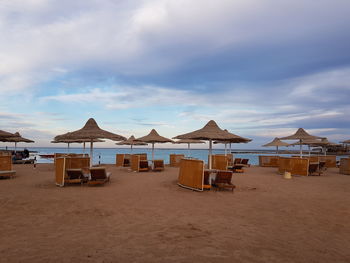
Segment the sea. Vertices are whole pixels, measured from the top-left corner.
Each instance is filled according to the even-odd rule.
[[[93,163],[96,164],[100,163],[103,164],[115,164],[116,154],[128,154],[147,153],[148,159],[152,159],[152,149],[148,148],[134,148],[131,152],[131,148],[93,148]],[[155,148],[154,153],[154,159],[163,159],[166,165],[169,163],[169,158],[170,154],[183,154],[187,157],[195,158],[207,162],[208,158],[208,149],[191,149],[190,151],[187,149]],[[36,157],[38,163],[53,163],[53,159],[42,158],[39,156],[43,154],[66,153],[84,153],[83,148],[69,148],[71,149],[60,147],[30,147],[26,148],[31,152],[31,158]],[[259,155],[274,155],[274,151],[262,150],[235,150],[233,154],[235,158],[244,158],[249,159],[249,164],[256,165],[259,163]],[[226,150],[222,149],[213,149],[213,154],[224,154]],[[280,154],[280,156],[291,156],[291,154]],[[90,148],[85,149],[85,153],[89,153]],[[343,156],[337,156],[337,160],[345,157]],[[23,148],[17,148],[18,151],[25,149]],[[12,150],[14,149],[8,146],[8,150]]]

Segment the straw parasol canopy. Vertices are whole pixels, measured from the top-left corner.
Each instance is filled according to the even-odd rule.
[[[215,140],[227,141],[237,139],[237,135],[232,134],[227,131],[225,131],[220,128],[219,127],[214,120],[210,120],[204,127],[198,130],[188,133],[176,136],[174,139],[191,139],[208,140],[209,142],[209,169],[211,169],[211,165],[212,145],[212,141]]]
[[[152,129],[150,133],[147,135],[139,138],[136,140],[147,143],[152,143],[152,162],[154,159],[154,144],[157,143],[163,143],[172,142],[174,141],[170,139],[165,137],[160,136],[155,129]]]
[[[172,143],[177,144],[188,144],[188,156],[190,156],[190,144],[201,144],[205,143],[204,141],[191,139],[182,139],[178,140]]]
[[[69,153],[70,147],[70,143],[83,143],[83,152],[85,155],[85,144],[86,142],[90,142],[90,140],[88,139],[60,139],[58,140],[54,140],[50,142],[53,143],[67,143],[68,151]],[[102,140],[98,139],[94,139],[93,141],[94,143],[97,142],[105,142]]]
[[[130,145],[130,149],[132,153],[133,147],[133,145],[147,145],[147,143],[143,142],[140,141],[135,138],[133,134],[132,136],[131,136],[126,140],[116,143],[116,145]]]
[[[13,136],[6,138],[1,138],[0,140],[4,142],[14,142],[15,144],[15,153],[16,151],[17,143],[20,142],[30,143],[34,143],[34,141],[29,139],[27,139],[21,136],[19,132],[15,132],[17,133],[11,134],[15,136]]]
[[[16,137],[16,135],[2,130],[0,130],[0,138],[3,138]]]
[[[126,140],[126,138],[120,135],[112,133],[102,129],[97,125],[96,121],[92,118],[90,118],[86,123],[83,128],[79,129],[79,130],[64,134],[65,135],[60,135],[55,137],[54,140],[67,139],[88,139],[90,142],[90,152],[91,164],[92,166],[93,158],[93,140],[96,139],[110,139],[115,141]]]
[[[322,139],[322,137],[318,137],[318,136],[311,135],[304,130],[303,128],[300,128],[292,135],[280,138],[278,139],[285,140],[299,140],[300,143],[303,141],[301,140],[307,140]],[[301,143],[300,146],[300,159],[302,156],[302,145]]]
[[[309,156],[310,154],[310,147],[321,146],[323,150],[325,155],[326,155],[326,146],[335,145],[337,145],[334,143],[327,140],[329,139],[325,138],[320,139],[322,140],[316,139],[314,139],[302,140],[298,142],[291,144],[292,145],[308,145],[309,147]]]
[[[272,140],[274,141],[271,141],[271,142],[261,146],[265,147],[269,147],[276,146],[276,153],[278,156],[279,151],[278,153],[278,147],[281,146],[289,146],[291,145],[287,143],[282,141],[278,138],[277,137]]]
[[[245,138],[229,132],[227,131],[229,130],[225,129],[223,130],[234,137],[233,138],[228,140],[218,140],[214,141],[214,144],[220,144],[220,143],[225,145],[225,155],[227,155],[227,144],[229,144],[229,151],[231,154],[231,144],[234,143],[247,143],[253,140],[251,139]]]
[[[343,141],[340,143],[346,144],[350,144],[350,139],[348,140]]]

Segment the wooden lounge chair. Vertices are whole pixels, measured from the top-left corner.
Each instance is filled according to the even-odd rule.
[[[66,177],[64,181],[69,184],[82,184],[88,181],[88,176],[84,174],[82,169],[67,169],[66,172]]]
[[[249,161],[249,159],[242,159],[240,164],[242,164],[248,167],[250,166]]]
[[[109,181],[110,181],[111,172],[106,172],[106,171],[105,167],[91,167],[90,170],[90,175],[91,177],[89,181],[88,180],[88,185],[94,185],[103,184]]]
[[[235,158],[234,160],[234,164],[240,164],[242,159],[240,158]]]
[[[148,164],[148,161],[146,160],[139,160],[139,167],[138,171],[141,172],[148,172],[150,168]]]
[[[164,160],[154,160],[153,165],[153,171],[163,171],[164,169]]]
[[[216,177],[212,184],[212,185],[216,187],[217,190],[226,189],[226,188],[232,190],[232,192],[233,192],[236,186],[231,182],[232,180],[232,172],[230,171],[218,171],[216,175]]]
[[[308,175],[310,176],[315,175],[320,176],[321,174],[321,172],[319,168],[319,163],[310,163],[309,166],[308,171]]]

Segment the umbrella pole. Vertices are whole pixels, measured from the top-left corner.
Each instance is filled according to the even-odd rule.
[[[130,153],[132,154],[133,149],[133,145],[131,143],[130,148]]]
[[[70,143],[68,141],[67,145],[68,145],[67,151],[69,154],[70,150]]]
[[[279,150],[277,145],[276,148],[276,154],[279,155]]]
[[[302,158],[302,141],[300,138],[300,158]]]
[[[231,141],[229,144],[229,152],[231,155]]]
[[[210,138],[209,143],[209,159],[208,168],[211,169],[212,167],[212,156],[211,158],[212,154],[212,141]]]
[[[225,156],[227,156],[227,143],[223,144],[225,145]]]
[[[308,145],[309,151],[309,156],[311,156],[311,149],[310,145]]]
[[[190,157],[190,143],[188,143],[188,157]]]
[[[16,150],[17,142],[15,142],[15,152],[16,154]]]
[[[93,139],[91,139],[90,144],[90,167],[92,167],[93,163]]]
[[[85,156],[85,142],[83,142],[83,153]]]
[[[154,169],[154,141],[152,144],[152,169]]]

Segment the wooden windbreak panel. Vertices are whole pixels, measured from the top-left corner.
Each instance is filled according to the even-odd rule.
[[[306,176],[308,175],[308,171],[309,161],[307,158],[296,158],[280,157],[279,160],[278,172],[281,174],[285,172],[289,172],[293,175],[301,175]]]
[[[11,156],[12,155],[10,151],[0,151],[0,156]]]
[[[326,155],[328,156],[322,156],[321,158],[326,162],[325,166],[328,168],[335,168],[336,166],[336,156],[330,156]]]
[[[61,157],[56,159],[55,168],[55,179],[56,185],[61,186],[65,185],[64,184],[65,172],[66,169],[65,164],[65,157]]]
[[[6,155],[2,156],[0,156],[0,171],[12,171],[12,156]]]
[[[340,162],[339,173],[343,174],[350,175],[350,159],[348,158],[341,158]]]
[[[66,158],[70,160],[70,164],[69,168],[67,167],[66,169],[79,169],[86,168],[90,167],[90,158],[88,157],[73,157],[69,158]]]
[[[228,162],[228,157],[224,155],[212,155],[212,169],[223,170],[227,170]]]
[[[123,154],[116,154],[116,166],[119,167],[123,166],[124,164],[124,159],[125,155]]]
[[[204,168],[204,162],[200,160],[186,159],[182,159],[180,162],[180,166],[178,180],[179,185],[192,189],[197,190],[203,190]]]
[[[181,158],[182,159],[185,157],[184,154],[170,154],[170,166],[173,167],[179,167],[180,165]]]
[[[138,173],[139,169],[139,165],[140,157],[139,155],[131,155],[131,166],[130,166],[132,171],[137,171]]]
[[[310,159],[304,158],[293,158],[291,163],[292,167],[291,172],[292,175],[297,175],[308,176],[309,160]]]
[[[291,159],[293,158],[281,157],[280,156],[279,161],[278,171],[281,175],[282,174],[287,171],[287,172],[291,172]]]
[[[264,167],[278,167],[279,165],[279,156],[259,156],[259,166]]]

